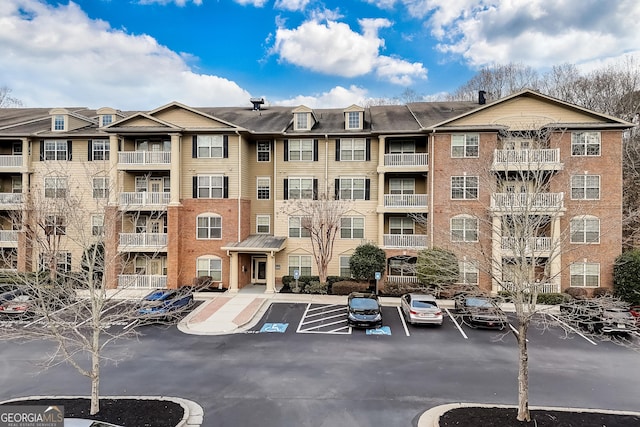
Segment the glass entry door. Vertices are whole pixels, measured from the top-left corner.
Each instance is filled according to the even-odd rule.
[[[252,282],[260,284],[266,284],[266,267],[267,261],[266,257],[252,257]]]

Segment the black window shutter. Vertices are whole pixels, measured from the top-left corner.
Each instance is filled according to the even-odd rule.
[[[284,187],[283,185],[284,191],[283,198],[284,200],[288,200],[288,179],[284,179]]]
[[[318,200],[318,179],[313,178],[313,200]]]
[[[192,158],[196,158],[198,157],[197,142],[197,135],[193,135],[192,138]]]
[[[228,176],[224,176],[223,179],[223,198],[225,198],[225,199],[229,197],[229,193],[228,189],[229,185],[229,178]]]
[[[193,192],[192,194],[193,198],[198,198],[198,178],[197,176],[193,176],[192,178]]]
[[[335,144],[335,161],[339,161],[341,160],[340,151],[340,140],[338,139],[336,139]]]
[[[92,155],[92,140],[89,140],[88,143],[88,161],[92,161],[93,160]]]
[[[370,179],[365,179],[365,200],[370,200]]]
[[[44,161],[45,159],[44,150],[45,142],[46,141],[42,140],[40,142],[40,161]]]
[[[314,139],[313,144],[313,151],[314,149],[313,156],[313,161],[318,161],[318,140],[316,139]]]
[[[288,161],[288,139],[285,139],[284,142],[284,161]]]
[[[336,178],[335,181],[335,200],[339,200],[340,199],[339,194],[340,196],[340,179]]]
[[[229,157],[228,148],[228,135],[223,135],[223,158],[227,158]]]
[[[72,160],[72,142],[73,141],[69,140],[67,142],[67,160],[70,161]]]
[[[366,161],[370,161],[371,159],[371,140],[372,139],[368,138],[366,140],[366,147],[365,145],[366,154],[365,152]]]

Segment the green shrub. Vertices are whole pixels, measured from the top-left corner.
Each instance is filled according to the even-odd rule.
[[[616,296],[633,305],[640,305],[640,249],[634,249],[623,253],[616,258],[613,270],[613,276],[615,295]]]
[[[282,281],[283,287],[291,287],[291,283],[294,282],[295,282],[293,276],[286,275],[288,276],[282,276]],[[294,284],[295,286],[295,283]]]
[[[332,294],[337,295],[347,295],[353,292],[362,292],[368,290],[368,283],[349,280],[347,281],[341,281],[335,282],[332,286]]]
[[[562,303],[570,299],[566,293],[542,293],[537,295],[537,303],[547,305],[557,305]]]
[[[406,283],[390,282],[386,282],[381,292],[386,296],[400,296],[406,293],[416,292],[417,293],[427,293],[436,294],[435,289],[431,286],[421,284],[417,283]]]
[[[569,295],[574,298],[581,299],[582,299],[586,298],[587,294],[587,290],[583,288],[579,288],[571,287],[565,290],[565,293]]]
[[[311,294],[327,294],[328,286],[328,284],[323,284],[318,281],[313,281],[306,285],[304,289],[304,293]]]
[[[612,289],[608,288],[597,288],[593,290],[593,297],[600,297],[609,296],[613,296],[613,292]]]
[[[375,272],[383,272],[386,265],[386,255],[385,251],[375,245],[370,243],[359,245],[349,259],[350,271],[354,278],[358,280],[372,280],[375,276]]]

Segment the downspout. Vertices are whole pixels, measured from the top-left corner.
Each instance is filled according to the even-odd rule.
[[[242,140],[240,133],[236,130],[235,132],[238,138],[238,186],[237,209],[237,241],[239,242],[242,240],[241,235],[241,226],[242,222],[241,213],[241,207],[242,185],[242,158],[241,151],[242,153],[242,148],[241,144]]]
[[[325,190],[324,188],[325,193],[325,197],[328,197],[329,195],[328,187],[329,183],[328,178],[328,155],[329,151],[328,146],[328,134],[325,134]]]
[[[431,134],[428,139],[430,139],[430,143],[428,148],[430,152],[429,155],[429,172],[430,190],[429,211],[429,220],[430,232],[429,230],[430,238],[430,247],[433,248],[434,240],[434,177],[435,151],[435,129],[433,129]]]

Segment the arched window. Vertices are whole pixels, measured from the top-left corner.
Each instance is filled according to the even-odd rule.
[[[222,219],[220,215],[209,213],[198,215],[197,220],[197,231],[197,239],[221,239]]]
[[[196,265],[197,273],[197,277],[208,276],[212,277],[213,281],[222,281],[222,261],[219,257],[212,255],[206,255],[197,258],[197,267]]]

